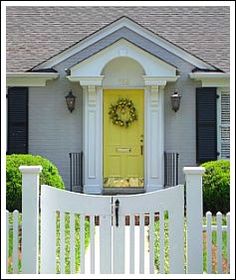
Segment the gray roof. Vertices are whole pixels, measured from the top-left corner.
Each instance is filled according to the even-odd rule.
[[[7,71],[27,71],[79,41],[123,16],[127,16],[139,24],[203,60],[226,72],[229,72],[230,62],[230,8],[226,6],[222,7],[156,7],[79,7],[9,7],[7,9]]]

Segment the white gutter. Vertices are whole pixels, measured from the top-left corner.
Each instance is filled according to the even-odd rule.
[[[229,87],[230,83],[230,73],[214,72],[197,72],[193,73],[190,73],[189,76],[192,79],[197,81],[201,81],[202,85],[202,87]]]
[[[59,73],[37,72],[7,72],[6,75],[6,82],[7,86],[23,86],[27,87],[34,86],[46,86],[46,82],[49,80],[53,80],[58,78],[59,77]]]
[[[194,72],[196,73],[191,73],[189,74],[190,78],[194,79],[209,78],[228,78],[230,77],[230,73],[214,72]]]

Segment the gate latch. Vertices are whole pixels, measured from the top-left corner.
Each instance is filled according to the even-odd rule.
[[[119,224],[119,205],[120,203],[118,199],[115,201],[115,213],[116,225],[118,228]]]

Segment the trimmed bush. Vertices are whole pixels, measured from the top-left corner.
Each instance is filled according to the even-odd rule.
[[[13,154],[11,155],[7,155],[6,160],[6,206],[9,211],[12,211],[16,209],[20,211],[22,210],[22,178],[21,173],[19,170],[19,166],[24,165],[28,166],[33,165],[42,165],[43,169],[40,175],[40,184],[44,184],[52,186],[60,189],[64,189],[64,183],[60,175],[56,166],[48,160],[42,157],[37,155],[24,154]]]
[[[215,161],[209,161],[201,165],[207,169],[203,177],[203,204],[204,214],[206,211],[210,211],[214,214],[216,214],[218,210],[225,214],[230,211],[230,162],[227,160],[219,160]]]

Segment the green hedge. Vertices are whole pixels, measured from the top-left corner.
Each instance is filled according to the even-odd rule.
[[[60,189],[64,189],[64,183],[60,175],[56,166],[48,160],[40,156],[27,154],[28,155],[16,154],[11,155],[7,155],[6,160],[6,205],[8,210],[11,211],[18,209],[20,212],[22,208],[22,178],[21,173],[19,170],[19,166],[24,165],[28,166],[33,165],[42,165],[43,169],[40,175],[40,184],[44,184],[52,186]]]
[[[216,161],[212,161],[202,164],[203,167],[205,167],[206,171],[203,177],[203,204],[204,214],[206,211],[210,211],[214,214],[216,214],[218,210],[225,214],[230,211],[230,162],[227,160],[220,160]]]

